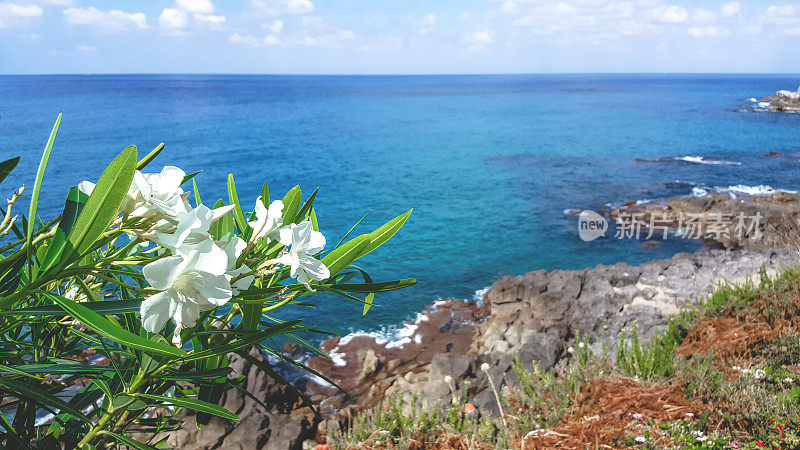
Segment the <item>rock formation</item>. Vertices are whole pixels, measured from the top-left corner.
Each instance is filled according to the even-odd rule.
[[[760,101],[769,103],[769,108],[771,111],[800,112],[800,88],[796,91],[781,90],[773,95],[764,98]]]

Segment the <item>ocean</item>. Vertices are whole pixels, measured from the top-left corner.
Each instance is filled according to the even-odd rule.
[[[197,181],[205,202],[226,198],[226,176],[233,172],[243,204],[252,205],[266,179],[274,198],[298,183],[306,194],[320,187],[316,203],[321,229],[331,247],[366,211],[372,211],[356,231],[367,232],[412,207],[415,213],[398,235],[359,263],[377,280],[415,277],[420,284],[404,290],[376,296],[377,307],[362,318],[360,304],[326,294],[308,298],[319,308],[284,310],[281,317],[305,316],[322,329],[336,333],[379,330],[408,319],[435,300],[448,297],[469,298],[501,276],[539,269],[573,269],[623,261],[634,264],[700,248],[700,242],[674,238],[657,247],[642,247],[641,242],[608,238],[584,243],[577,234],[577,218],[564,210],[600,210],[603,205],[678,195],[701,195],[704,190],[733,188],[732,192],[763,192],[774,189],[800,190],[800,114],[757,112],[751,99],[798,87],[800,76],[772,75],[481,75],[443,76],[78,75],[63,76],[0,76],[0,160],[21,154],[21,163],[2,187],[4,197],[22,182],[32,186],[40,156],[57,113],[65,113],[42,190],[40,213],[46,217],[59,214],[67,189],[84,179],[96,179],[107,163],[127,145],[136,144],[143,155],[163,140],[167,148],[149,168],[157,171],[164,165],[178,165],[188,173],[202,169]]]

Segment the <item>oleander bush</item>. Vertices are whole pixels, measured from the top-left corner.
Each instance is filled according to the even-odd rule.
[[[159,448],[154,436],[182,428],[181,409],[195,410],[197,426],[204,427],[214,415],[238,423],[238,416],[218,405],[225,390],[246,391],[243,378],[228,367],[229,356],[239,354],[270,376],[285,382],[272,366],[249,354],[254,347],[321,376],[272,348],[273,338],[285,337],[319,353],[304,337],[321,330],[301,319],[282,321],[274,316],[277,309],[313,306],[307,297],[319,293],[335,294],[361,304],[366,315],[378,293],[414,285],[413,279],[376,282],[354,262],[382,245],[402,227],[412,211],[397,216],[373,232],[350,238],[352,227],[341,241],[330,248],[319,228],[314,202],[317,190],[304,199],[299,185],[279,199],[272,199],[266,181],[251,210],[239,200],[232,174],[228,179],[228,203],[219,200],[210,207],[202,201],[193,175],[169,164],[156,173],[142,173],[162,150],[163,144],[140,159],[136,146],[125,148],[94,181],[85,181],[69,190],[61,216],[43,221],[36,212],[60,119],[59,115],[45,148],[32,190],[23,187],[14,191],[0,217],[0,389],[3,413],[0,417],[0,445],[5,448]],[[18,157],[0,162],[0,183],[16,167]],[[30,190],[28,215],[16,213]],[[183,189],[191,182],[193,194]]]

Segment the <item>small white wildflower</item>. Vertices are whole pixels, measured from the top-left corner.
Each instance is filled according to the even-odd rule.
[[[793,381],[794,380],[790,377],[787,377],[782,380],[787,383],[792,383]]]
[[[704,435],[703,431],[699,430],[695,430],[697,431],[693,431],[692,434],[697,437],[702,436]]]
[[[708,436],[700,436],[696,438],[698,439],[696,440],[703,442],[707,440],[708,438]]]
[[[736,371],[740,371],[742,370],[740,366],[732,366],[731,369]]]
[[[760,369],[756,369],[753,373],[754,378],[759,379],[761,379],[765,377],[766,376],[766,372],[764,370]]]
[[[574,349],[571,345],[570,347],[568,347],[567,351],[569,354],[573,354],[574,353]]]
[[[633,413],[633,418],[637,419],[637,420],[642,418],[643,416],[643,415],[639,413],[635,413],[634,415]]]
[[[639,443],[644,443],[646,442],[646,438],[641,436],[637,436],[635,439],[636,442]]]
[[[444,378],[445,383],[451,383],[453,380],[451,376],[450,375],[446,375]]]
[[[459,399],[457,397],[453,396],[451,400],[451,403],[454,405],[458,405],[459,403]]]
[[[578,345],[579,348],[582,349],[585,347],[585,343],[584,342],[580,342]]]
[[[689,418],[693,418],[694,416],[694,414],[690,412],[686,413],[685,412],[685,417]]]
[[[490,367],[488,363],[482,363],[480,367],[481,370],[485,372],[487,372],[488,371]]]

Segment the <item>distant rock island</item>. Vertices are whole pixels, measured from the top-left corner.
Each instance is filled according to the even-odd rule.
[[[800,112],[800,88],[796,91],[780,90],[774,95],[766,97],[761,100],[763,102],[769,103],[769,110],[773,111],[794,112]]]

